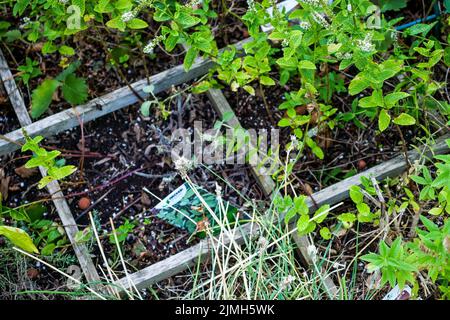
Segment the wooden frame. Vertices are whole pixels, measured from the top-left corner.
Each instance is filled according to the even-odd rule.
[[[30,118],[24,102],[2,53],[0,51],[0,75],[20,123],[31,136],[40,135],[47,137],[79,125],[79,118],[84,123],[101,117],[105,115],[138,102],[138,98],[129,87],[124,87],[77,107],[63,111],[33,123]],[[139,290],[174,275],[192,266],[200,259],[204,258],[210,251],[210,240],[203,240],[198,244],[177,254],[134,273],[127,278],[121,279],[115,283],[125,290],[129,285],[129,279]],[[397,175],[407,168],[404,156],[400,156],[340,182],[312,195],[317,205],[332,204],[342,201],[348,197],[348,188],[353,185],[359,185],[361,176],[373,176],[378,180]],[[78,229],[69,207],[57,182],[53,182],[48,187],[53,201],[88,282],[96,282],[100,280],[99,276],[86,247],[76,242],[74,237]],[[135,82],[130,86],[143,98],[149,96],[143,90],[150,82],[154,87],[154,95],[172,87],[192,80],[206,74],[213,65],[213,61],[198,59],[193,65],[189,72],[184,71],[183,66],[177,66],[146,79]],[[18,150],[24,138],[21,130],[16,130],[5,135],[5,139],[0,139],[0,156]],[[445,142],[448,135],[439,139],[437,144],[431,148],[424,147],[422,151],[410,151],[409,156],[410,161],[418,159],[421,155],[440,154],[448,152],[448,147]],[[222,92],[218,90],[209,90],[208,95],[217,112],[222,115],[226,112],[232,111]],[[261,174],[254,169],[255,176],[266,195],[270,195],[277,187],[270,177]],[[250,223],[241,227],[233,240],[242,244],[246,238],[259,230],[258,226]],[[311,257],[307,254],[308,248],[311,244],[306,237],[299,237],[294,235],[294,239],[303,257],[308,264],[312,264]],[[325,286],[332,295],[336,294],[334,284],[327,280]],[[241,48],[249,39],[237,43],[236,48]],[[314,208],[312,201],[308,199],[308,206],[310,210]],[[240,126],[236,117],[231,121]],[[224,244],[231,242],[225,235]],[[295,221],[288,226],[294,229]],[[41,168],[41,173],[45,176],[45,170]]]
[[[56,209],[77,257],[81,268],[86,278],[89,283],[99,282],[100,278],[93,263],[86,245],[75,242],[75,236],[78,231],[78,228],[65,198],[57,181],[53,181],[46,186],[51,196]],[[31,125],[32,121],[29,115],[23,99],[18,89],[14,79],[1,50],[0,51],[0,78],[3,82],[6,91],[9,96],[12,105],[19,120],[20,126],[25,127]],[[46,176],[47,172],[43,167],[38,168],[43,176]]]

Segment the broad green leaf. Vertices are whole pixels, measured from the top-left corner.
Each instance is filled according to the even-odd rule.
[[[289,127],[291,124],[291,120],[287,118],[283,118],[279,120],[278,125],[280,127]]]
[[[253,87],[249,85],[246,85],[242,88],[246,91],[250,94],[250,95],[255,96],[256,92],[255,94],[255,89]]]
[[[146,101],[143,103],[142,104],[140,109],[142,114],[146,117],[148,117],[150,114],[150,108],[152,104],[152,102],[150,101]]]
[[[431,208],[433,209],[429,210],[429,214],[434,216],[438,216],[439,215],[443,212],[443,208],[441,207],[434,207],[436,208]]]
[[[131,29],[143,29],[148,27],[148,23],[143,20],[136,18],[134,18],[128,22],[127,23],[127,27],[129,27]]]
[[[63,45],[64,46],[61,46],[58,50],[60,54],[68,56],[73,56],[75,54],[75,50],[71,47]]]
[[[393,120],[394,123],[399,125],[404,126],[414,125],[416,122],[415,118],[408,114],[404,113],[401,114]]]
[[[393,107],[402,99],[409,97],[410,95],[409,93],[401,92],[396,92],[386,95],[386,96],[384,99],[384,100],[386,107],[391,108]]]
[[[271,86],[275,85],[275,81],[269,77],[265,76],[261,76],[260,79],[260,83],[263,85],[267,86]]]
[[[40,180],[38,185],[38,189],[42,189],[44,188],[50,183],[55,180],[55,178],[54,180],[51,176],[48,176],[44,177]]]
[[[366,89],[370,86],[370,82],[364,78],[363,78],[359,75],[352,80],[349,86],[349,94],[351,95],[355,95],[361,92]]]
[[[327,240],[331,239],[332,234],[331,233],[329,229],[330,228],[324,227],[322,227],[319,232],[320,232],[321,237],[325,240]]]
[[[329,213],[330,205],[327,204],[320,207],[315,213],[313,219],[316,223],[320,224],[321,223],[325,220]]]
[[[303,60],[299,62],[298,67],[300,69],[302,69],[315,70],[316,68],[315,64],[310,61],[306,60]]]
[[[23,230],[22,229],[6,226],[0,226],[0,235],[4,236],[9,240],[16,246],[28,252],[33,253],[39,253],[38,249],[37,249],[29,235]]]
[[[184,61],[184,68],[187,72],[190,69],[196,58],[198,54],[198,52],[196,49],[192,48],[190,48],[187,52]]]
[[[53,243],[49,243],[43,248],[42,249],[41,254],[45,256],[49,256],[53,254],[54,250],[56,249],[56,245]]]
[[[48,174],[52,176],[55,180],[60,180],[65,178],[70,175],[74,173],[77,169],[75,166],[71,165],[66,165],[68,166],[59,167],[55,167],[51,168],[48,170]]]
[[[352,201],[357,204],[363,202],[364,197],[362,192],[361,191],[360,187],[356,186],[351,186],[349,190],[349,194]]]
[[[415,35],[427,33],[433,28],[435,24],[425,24],[419,23],[405,30],[405,33],[409,35]]]
[[[384,12],[391,10],[398,11],[401,9],[406,7],[407,5],[407,0],[381,0],[380,3],[381,11]]]
[[[309,224],[309,219],[310,221],[309,215],[301,215],[298,219],[297,223],[297,227],[299,232],[306,230]]]
[[[122,21],[121,17],[120,16],[115,18],[111,20],[109,20],[106,24],[106,26],[113,29],[118,29],[121,31],[125,31],[126,23]]]
[[[59,81],[52,79],[45,79],[32,93],[31,116],[35,119],[45,113],[50,105],[54,93],[61,84]]]
[[[391,118],[389,114],[386,110],[382,109],[380,112],[379,116],[378,121],[379,130],[382,132],[388,128],[390,124]]]

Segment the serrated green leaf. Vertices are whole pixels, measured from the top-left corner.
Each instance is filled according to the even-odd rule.
[[[83,78],[78,78],[73,74],[69,74],[66,78],[62,87],[62,92],[65,100],[74,105],[78,105],[83,103],[87,100],[88,96],[88,88],[86,82]]]
[[[61,84],[59,81],[52,79],[45,79],[32,93],[32,97],[31,116],[35,119],[42,115],[42,114],[46,112],[50,105],[54,93]]]

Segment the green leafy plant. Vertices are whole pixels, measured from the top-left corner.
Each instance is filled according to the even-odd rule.
[[[75,76],[74,72],[79,66],[81,62],[75,62],[70,65],[55,78],[53,79],[49,78],[44,80],[32,93],[31,114],[32,118],[37,118],[47,111],[50,105],[54,95],[58,88],[61,88],[62,95],[65,100],[72,105],[80,104],[86,101],[88,96],[88,88],[84,79]]]
[[[439,227],[430,220],[421,215],[420,219],[426,230],[416,229],[419,237],[407,244],[408,249],[411,250],[415,260],[415,263],[420,270],[427,270],[429,276],[433,282],[437,282],[440,284],[440,288],[446,298],[450,298],[448,289],[450,281],[450,219],[446,220],[443,226]]]
[[[436,155],[434,158],[439,161],[434,164],[436,168],[436,173],[434,179],[428,167],[422,166],[420,175],[415,175],[411,176],[411,179],[421,186],[421,190],[419,200],[424,201],[430,201],[435,203],[437,199],[437,205],[430,209],[429,213],[433,215],[440,215],[445,213],[450,214],[450,155]],[[447,144],[450,145],[450,140],[447,140]]]
[[[373,272],[380,269],[382,274],[381,285],[383,285],[388,282],[393,287],[398,283],[399,287],[403,289],[407,282],[413,284],[415,280],[414,275],[418,268],[414,264],[414,260],[413,256],[409,255],[405,249],[404,245],[402,243],[401,238],[397,238],[390,247],[383,241],[380,242],[379,250],[379,254],[372,253],[361,256],[361,259],[370,263],[367,267],[369,272]]]
[[[324,205],[319,208],[312,215],[310,212],[307,201],[308,197],[303,195],[293,198],[288,195],[284,197],[278,197],[274,203],[281,214],[284,214],[284,220],[287,225],[294,217],[297,221],[298,235],[306,235],[315,231],[320,224],[324,221],[330,213],[330,205]],[[327,240],[331,238],[331,233],[327,226],[323,226],[319,231],[320,235]]]
[[[64,165],[65,161],[64,159],[56,159],[60,156],[61,152],[57,150],[49,151],[39,146],[39,143],[44,139],[41,135],[34,138],[29,137],[25,130],[23,128],[23,134],[27,142],[22,147],[21,152],[32,151],[33,156],[25,165],[26,168],[30,168],[43,167],[48,174],[40,180],[38,186],[39,190],[43,188],[53,181],[58,181],[67,177],[76,171],[76,167],[71,165]]]
[[[424,230],[417,228],[418,237],[403,245],[401,238],[397,238],[390,247],[383,241],[380,242],[379,254],[373,253],[363,255],[361,259],[370,263],[367,266],[369,273],[379,269],[382,273],[381,286],[387,282],[393,287],[398,284],[400,288],[404,287],[406,283],[415,284],[415,273],[422,270],[426,270],[433,283],[437,282],[443,294],[443,298],[448,298],[448,288],[450,280],[450,269],[449,265],[450,253],[450,220],[446,220],[443,226],[439,227],[426,217],[420,215],[420,219],[426,229]]]
[[[32,60],[28,57],[26,57],[26,64],[18,67],[18,69],[21,73],[20,77],[24,83],[24,84],[28,86],[29,82],[29,80],[38,76],[42,74],[41,70],[37,67],[39,65],[38,61],[34,61]]]
[[[126,218],[125,222],[116,229],[116,233],[117,239],[119,243],[123,243],[127,238],[129,234],[133,231],[136,226],[136,225],[132,223],[127,219]],[[112,244],[116,244],[114,234],[110,234],[109,237],[109,242]]]
[[[38,249],[37,249],[29,235],[22,229],[8,226],[0,225],[0,236],[5,236],[9,240],[15,245],[20,248],[26,251],[33,253],[39,253]]]

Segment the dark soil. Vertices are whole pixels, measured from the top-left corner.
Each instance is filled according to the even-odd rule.
[[[20,126],[19,122],[11,105],[7,94],[4,88],[2,83],[0,83],[0,134],[6,134],[21,127]]]
[[[213,1],[211,4],[215,11],[220,13],[218,19],[212,27],[217,41],[217,45],[219,49],[246,39],[249,35],[247,30],[241,19],[238,19],[235,15],[242,17],[247,11],[248,6],[246,0],[227,0],[222,2],[226,4],[228,10],[234,14],[229,13],[224,16],[225,9],[223,7],[221,1]]]

